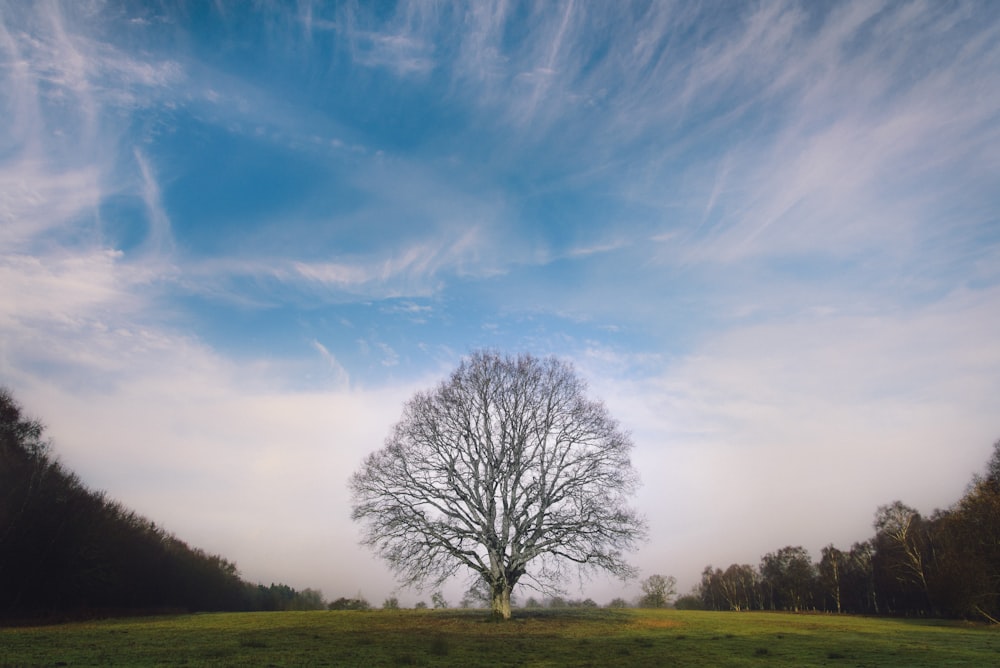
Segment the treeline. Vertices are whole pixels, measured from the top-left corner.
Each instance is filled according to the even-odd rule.
[[[805,548],[789,546],[763,556],[759,566],[735,563],[724,570],[707,566],[695,591],[677,601],[677,607],[693,607],[716,610],[814,610],[868,614],[947,617],[988,620],[996,624],[1000,618],[1000,441],[996,442],[985,475],[976,475],[961,500],[951,508],[925,517],[900,501],[878,508],[874,518],[874,536],[843,551],[832,545],[823,548],[819,563],[814,563]]]
[[[322,597],[310,589],[300,593],[284,585],[262,586],[241,580],[234,563],[191,546],[99,492],[92,491],[57,461],[38,421],[26,418],[8,390],[0,388],[0,618],[60,618],[92,614],[172,611],[275,610],[323,607]]]

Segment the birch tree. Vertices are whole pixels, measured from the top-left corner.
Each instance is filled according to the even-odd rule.
[[[540,591],[556,586],[574,565],[582,574],[597,569],[628,579],[636,573],[622,556],[645,536],[645,522],[627,503],[639,484],[630,460],[632,441],[600,402],[587,398],[585,385],[570,364],[552,357],[508,356],[486,351],[472,354],[435,390],[417,393],[407,404],[381,450],[371,453],[350,480],[353,503],[352,517],[363,525],[363,542],[388,563],[402,584],[421,588],[439,586],[462,570],[485,581],[490,589],[492,614],[509,620],[511,592],[521,581]]]
[[[878,507],[874,523],[877,544],[889,570],[902,585],[916,585],[929,603],[930,597],[925,560],[926,527],[923,519],[917,510],[897,500],[891,504]]]
[[[843,582],[842,565],[845,559],[844,553],[831,544],[822,549],[821,560],[818,565],[818,574],[824,595],[829,597],[837,613],[842,613],[842,586]]]

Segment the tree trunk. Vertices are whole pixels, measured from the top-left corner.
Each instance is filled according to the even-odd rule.
[[[507,586],[502,583],[498,583],[492,587],[492,613],[494,618],[498,620],[509,620],[511,617],[511,606],[510,601],[511,591],[511,587]]]

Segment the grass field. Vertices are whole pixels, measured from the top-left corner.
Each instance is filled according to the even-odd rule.
[[[848,616],[619,610],[523,611],[508,623],[492,623],[482,611],[392,611],[212,614],[112,620],[41,627],[0,628],[0,665],[92,666],[96,665],[175,666],[492,666],[783,666],[1000,666],[1000,629],[949,622],[861,618]]]

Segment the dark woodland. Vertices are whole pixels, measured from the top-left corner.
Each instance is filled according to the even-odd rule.
[[[9,391],[0,388],[0,620],[44,619],[57,620],[101,615],[169,612],[275,610],[323,606],[319,596],[310,590],[299,592],[283,584],[265,586],[242,581],[233,562],[191,547],[156,524],[86,486],[57,461],[38,421],[25,417]]]

